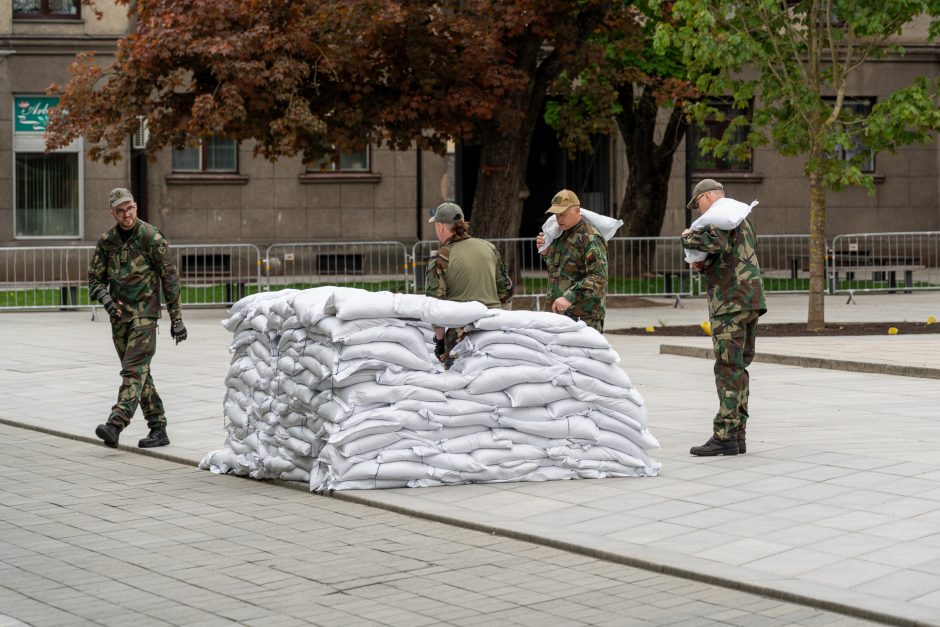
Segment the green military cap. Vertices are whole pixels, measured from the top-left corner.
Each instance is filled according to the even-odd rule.
[[[111,208],[114,208],[124,202],[134,200],[133,196],[129,190],[125,188],[114,188],[109,194],[109,203]]]
[[[459,221],[464,220],[464,215],[462,210],[459,205],[451,202],[446,202],[441,204],[436,208],[429,221],[430,224],[435,222],[450,226]]]

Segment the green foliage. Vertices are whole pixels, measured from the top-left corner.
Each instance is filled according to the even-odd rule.
[[[638,89],[653,90],[657,104],[671,106],[690,93],[681,47],[667,44],[660,48],[653,44],[658,24],[671,18],[669,5],[658,0],[615,0],[601,28],[594,33],[587,45],[594,51],[594,57],[575,74],[566,71],[556,79],[550,91],[552,98],[546,105],[545,122],[558,132],[560,143],[571,151],[593,151],[591,135],[616,133],[618,129],[616,117],[626,113],[624,103],[639,97]]]
[[[769,143],[784,156],[807,155],[806,172],[818,174],[827,189],[839,190],[848,185],[862,185],[871,189],[871,176],[860,171],[867,149],[894,151],[898,145],[930,141],[940,124],[935,98],[938,84],[922,79],[877,104],[869,116],[861,117],[844,106],[849,76],[867,60],[903,52],[903,47],[890,40],[917,16],[940,14],[940,3],[935,0],[803,0],[792,2],[761,0],[745,3],[734,0],[676,0],[674,10],[680,21],[660,24],[654,40],[661,51],[678,45],[701,94],[733,98],[738,107],[754,99],[754,114],[746,145],[731,146],[733,134],[702,142],[701,150],[734,157],[733,151]],[[709,114],[707,103],[701,102],[689,108],[693,118],[701,123]],[[859,148],[854,159],[842,159],[836,152],[841,145]],[[931,34],[938,28],[936,20],[931,21]]]

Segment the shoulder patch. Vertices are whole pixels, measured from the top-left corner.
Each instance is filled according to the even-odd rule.
[[[157,251],[161,256],[166,254],[167,250],[167,246],[164,242],[160,242],[157,247]]]
[[[586,261],[587,263],[591,263],[595,261],[597,257],[595,251],[593,250],[589,250],[586,255]]]

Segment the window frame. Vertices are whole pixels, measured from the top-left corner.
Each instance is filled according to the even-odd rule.
[[[12,20],[49,20],[80,21],[82,18],[82,4],[81,0],[70,0],[75,8],[75,13],[71,14],[51,13],[49,9],[49,0],[40,0],[40,11],[37,13],[16,13],[13,9],[11,4]]]
[[[748,121],[748,126],[740,131],[746,135],[753,120],[754,102],[750,100],[746,108],[735,108],[730,98],[717,98],[706,101],[708,107],[722,109],[725,114],[725,120],[715,120],[712,115],[704,121],[707,129],[702,129],[696,124],[691,124],[688,129],[690,150],[694,152],[688,158],[690,172],[693,177],[710,173],[733,174],[750,174],[754,172],[754,151],[752,147],[748,149],[749,156],[746,161],[732,160],[711,154],[703,155],[699,148],[699,140],[708,137],[720,138],[731,123],[732,118],[745,116]],[[696,161],[706,161],[706,165],[696,166]]]
[[[10,170],[11,176],[10,194],[12,199],[13,240],[80,240],[84,238],[84,222],[85,212],[84,195],[85,191],[84,148],[83,138],[78,138],[68,146],[50,153],[46,153],[44,135],[45,127],[31,131],[17,130],[16,125],[17,111],[17,103],[25,99],[46,99],[50,97],[40,94],[21,94],[13,93],[11,107],[11,127],[12,137]],[[71,208],[77,215],[77,232],[60,235],[42,234],[38,235],[20,234],[17,181],[18,154],[66,154],[74,155],[77,160],[77,207]]]
[[[873,96],[845,96],[843,99],[842,109],[845,110],[851,106],[860,104],[867,105],[867,109],[862,116],[858,109],[852,109],[859,117],[866,117],[871,114],[873,108],[877,102],[877,98]],[[872,175],[876,173],[876,153],[872,148],[868,148],[868,165],[859,169],[864,174]],[[856,150],[851,156],[844,145],[840,144],[836,146],[834,157],[840,160],[848,162],[858,153],[863,150]],[[828,96],[823,99],[828,103],[834,103],[837,98]]]
[[[324,162],[323,167],[318,168],[306,167],[306,173],[327,175],[334,174],[340,175],[361,174],[372,174],[372,146],[367,144],[364,150],[366,164],[365,168],[342,168],[343,151],[334,150],[331,160]],[[346,152],[347,156],[360,153],[352,153]]]
[[[231,142],[234,152],[234,164],[233,169],[206,169],[208,147],[206,140],[201,140],[198,146],[192,146],[181,149],[173,148],[171,155],[171,171],[173,174],[194,175],[216,175],[237,174],[240,172],[239,143],[237,140],[233,140],[220,137],[213,137],[208,140],[221,140]],[[175,162],[176,155],[180,152],[198,149],[198,169],[178,169]]]

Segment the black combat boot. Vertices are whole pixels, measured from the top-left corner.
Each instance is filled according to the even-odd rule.
[[[97,437],[103,440],[104,443],[107,447],[114,448],[118,447],[119,438],[122,428],[109,422],[104,424],[98,425],[95,432]]]
[[[746,454],[746,431],[742,429],[734,433],[734,436],[737,442],[738,446],[738,450],[739,454]]]
[[[147,448],[165,446],[170,444],[170,442],[165,427],[160,426],[151,428],[149,434],[146,438],[139,440],[138,445],[139,448]]]
[[[692,447],[690,450],[690,454],[697,456],[737,455],[739,452],[738,441],[732,437],[731,439],[723,441],[713,435],[704,445]]]

